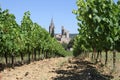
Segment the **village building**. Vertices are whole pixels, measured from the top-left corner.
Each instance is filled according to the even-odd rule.
[[[68,44],[70,42],[71,38],[69,36],[69,31],[65,30],[64,26],[61,27],[61,34],[55,34],[55,30],[54,32],[55,26],[52,18],[51,21],[51,22],[49,26],[49,32],[52,38],[53,37],[54,37],[59,41],[57,42],[64,43]]]

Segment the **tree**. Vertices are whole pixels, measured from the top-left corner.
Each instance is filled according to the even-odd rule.
[[[31,19],[30,18],[30,12],[28,11],[24,13],[23,20],[21,22],[21,28],[25,35],[25,40],[26,38],[25,42],[26,40],[25,44],[28,54],[28,61],[30,64],[30,54],[31,52],[30,51],[32,39],[31,37],[32,33],[31,33],[33,25],[33,23]]]
[[[107,54],[108,50],[112,50],[116,48],[113,47],[116,45],[116,41],[120,40],[119,39],[119,35],[118,34],[119,30],[120,30],[118,25],[118,21],[117,17],[118,17],[119,10],[117,6],[117,4],[115,4],[113,0],[77,0],[77,4],[78,8],[77,10],[73,10],[73,13],[76,14],[76,17],[78,21],[79,31],[79,36],[80,38],[81,36],[80,41],[81,39],[85,42],[87,43],[85,43],[83,43],[85,47],[85,44],[88,43],[86,44],[90,45],[93,50],[94,52],[94,50],[99,51],[100,49],[100,51],[105,49],[106,53],[106,60],[105,64],[107,64]],[[93,55],[96,57],[96,54]],[[77,45],[81,45],[80,43]],[[76,40],[78,41],[79,41],[79,40]]]
[[[5,11],[1,11],[0,17],[1,15],[0,21],[1,27],[0,25],[1,31],[0,30],[1,34],[1,43],[0,41],[1,47],[1,54],[2,52],[5,58],[6,64],[8,64],[8,60],[7,57],[10,56],[11,56],[12,67],[14,68],[14,59],[15,55],[19,55],[15,52],[17,52],[19,48],[18,47],[17,45],[19,33],[18,29],[18,25],[15,20],[15,16],[12,14],[10,14],[8,10],[3,10]]]

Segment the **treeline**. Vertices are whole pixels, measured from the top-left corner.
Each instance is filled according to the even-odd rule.
[[[79,30],[78,28],[79,34],[76,38],[74,44],[74,55],[77,56],[80,54],[80,53],[93,51],[93,57],[97,62],[97,60],[100,55],[102,51],[105,51],[106,55],[105,53],[106,60],[105,58],[105,64],[107,64],[108,56],[108,51],[113,51],[113,65],[115,68],[116,56],[116,50],[119,51],[120,51],[120,0],[116,3],[115,4],[114,0],[77,0],[77,4],[78,8],[77,10],[73,10],[74,15],[75,14],[78,21]]]
[[[24,64],[24,57],[27,56],[27,60],[29,64],[31,61],[37,60],[43,58],[41,59],[47,58],[59,56],[65,56],[67,53],[64,49],[60,43],[58,43],[56,39],[51,37],[49,33],[43,28],[38,24],[33,22],[30,17],[30,12],[25,12],[20,25],[16,22],[14,14],[9,13],[9,10],[2,10],[0,7],[0,56],[3,57],[4,57],[6,66],[8,63],[8,56],[11,60],[12,67],[14,67],[15,59],[15,57],[20,57],[21,59],[21,63]],[[32,58],[31,57],[32,55]],[[39,57],[36,57],[37,56]]]

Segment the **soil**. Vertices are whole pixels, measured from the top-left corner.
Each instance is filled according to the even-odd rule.
[[[101,63],[95,64],[90,62],[89,59],[86,59],[82,60],[84,59],[74,58],[67,57],[65,58],[61,57],[59,58],[52,58],[39,61],[36,61],[29,64],[25,64],[25,65],[19,67],[15,67],[15,69],[9,68],[3,70],[0,74],[0,78],[2,77],[2,79],[0,79],[0,80],[109,80],[113,79],[114,77],[115,76],[111,75],[110,71],[105,68]],[[119,79],[120,77],[120,75],[116,75],[118,76]]]

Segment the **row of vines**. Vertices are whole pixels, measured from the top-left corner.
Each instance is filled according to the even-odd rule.
[[[114,0],[77,0],[77,4],[78,8],[77,10],[73,10],[74,15],[75,14],[78,21],[79,30],[78,28],[79,34],[76,38],[74,44],[74,55],[76,56],[83,52],[88,52],[93,51],[93,55],[91,56],[97,60],[100,55],[102,51],[105,51],[105,64],[107,64],[108,56],[108,51],[113,51],[113,67],[115,67],[116,57],[116,51],[120,51],[120,0],[116,3],[115,4]]]
[[[27,60],[29,64],[31,61],[31,55],[32,57],[33,55],[32,60],[36,60],[41,58],[42,55],[42,58],[46,58],[58,56],[65,56],[66,54],[66,52],[62,46],[58,43],[56,39],[51,37],[50,35],[46,30],[36,23],[33,22],[30,17],[30,12],[25,12],[20,25],[16,22],[14,14],[9,13],[9,10],[2,10],[0,7],[0,55],[3,59],[4,56],[5,63],[7,66],[8,62],[8,58],[10,58],[11,62],[11,66],[14,67],[15,59],[15,57],[20,57],[22,65],[23,63],[24,65],[24,56],[27,56]],[[36,57],[37,56],[39,57]]]

